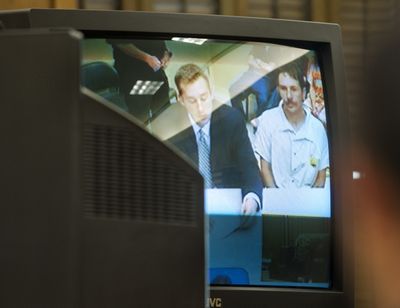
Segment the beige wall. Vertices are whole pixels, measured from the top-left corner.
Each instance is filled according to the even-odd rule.
[[[0,10],[11,9],[36,8],[79,8],[80,3],[84,3],[85,0],[79,1],[81,0],[2,0],[0,3]],[[333,22],[338,20],[339,8],[340,2],[343,0],[311,0],[309,9],[310,9],[309,15],[313,21],[322,21]],[[215,0],[214,4],[218,2],[220,14],[229,15],[236,15],[247,16],[252,14],[251,5],[252,0]],[[154,9],[157,3],[162,3],[164,0],[115,0],[116,6],[126,10],[143,10],[150,11]],[[265,17],[273,17],[268,10],[263,10],[260,14],[262,15],[265,11]],[[266,0],[266,5],[271,1]]]
[[[0,3],[0,10],[13,9],[36,8],[78,8],[78,0],[2,0]]]

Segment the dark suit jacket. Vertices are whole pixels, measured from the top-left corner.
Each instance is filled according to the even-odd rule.
[[[252,149],[243,118],[239,112],[235,109],[226,105],[222,105],[212,113],[210,127],[211,161],[211,167],[213,182],[217,188],[241,188],[243,196],[250,192],[256,193],[262,203],[262,182],[260,172]],[[192,127],[190,124],[189,127],[171,138],[168,141],[187,157],[191,161],[198,167],[198,152],[196,138]]]

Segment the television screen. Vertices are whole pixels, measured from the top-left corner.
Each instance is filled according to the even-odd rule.
[[[69,27],[83,32],[81,84],[108,100],[154,135],[176,151],[204,176],[208,242],[208,280],[211,285],[209,303],[210,307],[304,307],[354,307],[354,295],[352,245],[352,176],[349,140],[349,111],[346,102],[340,27],[334,24],[261,18],[147,12],[32,9],[0,13],[0,18],[6,28],[50,28],[57,32],[61,28]]]
[[[227,40],[208,37],[129,35],[100,35],[87,33],[83,45],[82,70],[82,84],[112,102],[122,110],[134,116],[149,131],[177,151],[203,175],[205,186],[206,211],[208,218],[209,251],[208,255],[209,283],[213,285],[296,287],[328,289],[332,284],[331,218],[330,133],[329,103],[325,88],[326,81],[319,51],[274,41]]]

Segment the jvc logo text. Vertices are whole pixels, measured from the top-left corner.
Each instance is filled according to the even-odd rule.
[[[222,306],[222,299],[220,298],[209,298],[209,305],[207,305],[211,308],[221,308]]]

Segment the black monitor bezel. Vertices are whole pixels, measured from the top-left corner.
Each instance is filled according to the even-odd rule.
[[[329,290],[285,287],[211,287],[211,296],[222,300],[223,307],[261,307],[265,305],[282,307],[296,305],[300,307],[336,307],[340,305],[347,307],[353,306],[354,299],[353,290],[353,266],[350,245],[345,245],[345,240],[351,237],[351,227],[347,221],[351,215],[351,201],[345,193],[351,184],[352,173],[349,161],[342,161],[343,154],[348,145],[348,112],[345,97],[345,77],[341,44],[341,31],[338,25],[333,24],[258,18],[209,15],[179,14],[147,12],[69,10],[32,9],[22,12],[28,15],[30,27],[67,27],[76,29],[89,36],[110,34],[123,36],[144,35],[151,37],[185,36],[247,41],[261,41],[316,50],[323,70],[326,97],[328,102],[329,125],[332,185],[332,202],[333,206],[332,219],[332,286]]]

